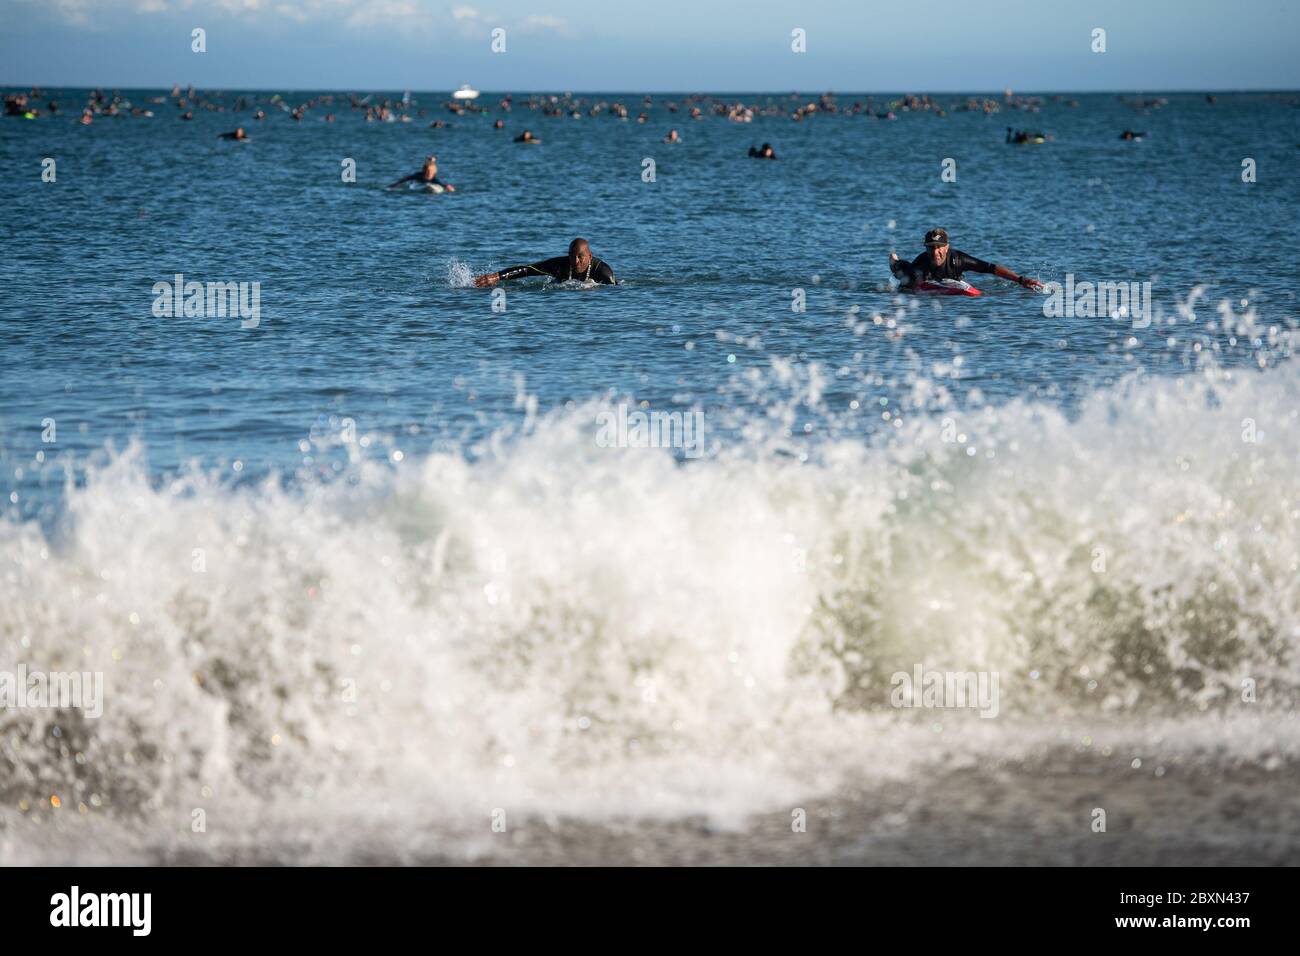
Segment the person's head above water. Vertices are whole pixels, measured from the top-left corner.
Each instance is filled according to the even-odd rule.
[[[585,274],[591,263],[592,256],[588,241],[582,238],[575,238],[568,246],[568,255],[572,271],[575,275],[581,273]]]
[[[575,238],[569,244],[566,254],[525,265],[512,266],[498,272],[475,276],[474,285],[480,288],[492,286],[502,281],[537,276],[548,276],[553,282],[562,283],[572,281],[602,285],[616,285],[613,271],[609,265],[592,254],[588,241],[583,238]]]
[[[928,253],[933,263],[937,266],[943,264],[947,257],[949,249],[949,238],[945,229],[939,227],[930,230],[925,234],[924,241]]]

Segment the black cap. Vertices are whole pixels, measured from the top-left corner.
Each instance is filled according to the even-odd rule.
[[[949,238],[945,229],[941,228],[935,228],[926,233],[924,240],[925,246],[942,246],[949,244]]]

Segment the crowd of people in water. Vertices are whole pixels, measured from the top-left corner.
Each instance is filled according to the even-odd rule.
[[[648,123],[657,106],[671,115],[699,121],[712,117],[745,124],[757,118],[785,117],[800,123],[822,114],[892,121],[907,113],[929,113],[941,118],[952,112],[977,112],[986,115],[1007,111],[1038,113],[1047,103],[1077,108],[1079,101],[1065,96],[1017,96],[1007,89],[1001,97],[960,97],[945,102],[928,95],[907,95],[878,101],[873,95],[843,106],[830,92],[811,101],[796,94],[749,103],[703,94],[664,98],[659,103],[649,94],[632,104],[565,94],[534,95],[518,100],[508,93],[493,105],[475,100],[452,99],[428,107],[407,92],[399,98],[321,93],[291,104],[279,93],[264,96],[200,91],[175,85],[168,95],[149,94],[136,103],[119,91],[90,90],[83,105],[66,110],[39,88],[4,94],[4,116],[30,119],[76,114],[78,124],[89,125],[101,118],[155,118],[170,112],[183,121],[193,121],[196,112],[248,114],[254,124],[264,122],[279,113],[298,123],[309,117],[331,124],[344,109],[362,117],[365,122],[405,123],[428,121],[429,128],[445,129],[453,124],[442,118],[431,118],[431,111],[462,117],[478,114],[524,112],[542,118],[594,119],[605,116],[628,122],[634,115],[637,123]],[[438,192],[455,192],[455,187],[439,178],[436,157],[428,155],[420,169],[391,183],[388,188],[407,186]],[[1005,143],[1015,145],[1044,144],[1053,138],[1046,132],[1006,128]],[[1145,114],[1168,104],[1166,97],[1123,101],[1137,112]],[[777,160],[775,148],[767,143],[747,148],[750,159]],[[251,138],[245,125],[219,135],[222,140],[248,142]],[[512,139],[517,144],[539,145],[544,141],[527,127]],[[668,145],[684,142],[678,128],[671,128],[661,141]],[[1124,141],[1142,141],[1148,134],[1126,129],[1118,137]],[[507,121],[498,115],[492,128],[505,131]],[[1207,93],[1206,103],[1214,106],[1217,98]]]
[[[443,118],[431,118],[431,111],[460,116],[521,111],[541,118],[595,118],[606,116],[626,121],[634,115],[628,103],[563,94],[534,95],[518,100],[508,93],[493,105],[475,100],[452,99],[432,106],[423,105],[408,92],[397,98],[322,93],[292,104],[279,93],[263,96],[200,91],[175,85],[168,96],[153,94],[136,103],[120,92],[90,91],[76,121],[86,126],[101,118],[154,118],[172,111],[181,121],[193,121],[196,112],[248,114],[254,123],[262,123],[278,113],[297,123],[309,117],[331,124],[344,109],[361,116],[365,122],[408,123],[427,120],[430,129],[445,129],[453,125]],[[665,98],[658,103],[648,94],[633,104],[637,123],[648,123],[657,105],[669,114],[698,121],[713,117],[744,124],[757,117],[786,117],[799,123],[821,114],[892,121],[907,113],[929,113],[942,118],[953,112],[976,112],[988,115],[1004,111],[1039,112],[1048,101],[1038,96],[1017,96],[1007,89],[1001,97],[962,97],[945,102],[929,95],[908,95],[880,101],[870,96],[842,106],[830,92],[811,101],[796,94],[747,103],[704,94]],[[4,116],[31,119],[59,116],[66,112],[39,88],[4,95]],[[429,156],[419,170],[392,183],[389,189],[407,185],[440,192],[454,192],[455,188],[439,179],[435,157]],[[1042,144],[1052,140],[1050,133],[1006,128],[1005,143],[1016,145]],[[1126,101],[1136,112],[1146,113],[1168,104],[1164,97]],[[773,161],[778,157],[771,143],[748,147],[748,157]],[[544,141],[527,127],[512,139],[517,144],[539,145]],[[246,126],[219,134],[222,140],[247,142],[251,139]],[[1060,95],[1049,97],[1051,103],[1075,109],[1079,101]],[[663,144],[680,144],[684,137],[674,127],[662,139]],[[1126,141],[1143,140],[1147,134],[1126,129],[1118,137]],[[492,128],[505,131],[507,121],[498,115]],[[1217,102],[1212,94],[1205,97],[1210,106]]]
[[[430,110],[462,117],[493,112],[489,104],[455,98],[431,107],[422,105],[408,92],[399,98],[327,94],[312,95],[293,106],[280,93],[270,95],[206,93],[176,85],[168,95],[149,95],[137,104],[120,92],[90,91],[83,105],[66,110],[39,88],[3,95],[3,116],[30,120],[74,114],[78,123],[88,126],[100,118],[155,118],[169,111],[182,121],[193,121],[197,112],[248,114],[253,122],[265,122],[279,112],[295,123],[311,117],[329,124],[337,119],[335,110],[360,114],[366,122],[410,122],[430,120]],[[1020,97],[1007,90],[1001,98],[967,97],[945,103],[928,95],[908,95],[877,102],[874,96],[843,106],[829,93],[809,101],[795,93],[750,104],[703,94],[664,99],[657,105],[671,115],[698,121],[713,117],[739,123],[752,122],[755,117],[786,117],[799,123],[821,114],[894,121],[903,113],[930,113],[941,118],[952,112],[978,112],[988,116],[1005,110],[1038,113],[1047,102],[1041,97]],[[1038,281],[949,247],[947,233],[940,227],[925,234],[926,252],[909,261],[891,254],[890,268],[906,290],[930,283],[956,282],[965,270],[993,274],[1031,289],[1040,287]],[[547,276],[554,280],[615,284],[613,269],[593,255],[585,238],[572,241],[568,254],[476,277],[475,284],[482,287],[517,278]],[[580,119],[607,116],[627,122],[633,114],[627,103],[556,94],[530,96],[519,101],[507,94],[495,103],[496,112],[510,114],[517,109],[542,118]],[[389,189],[405,187],[454,194],[455,187],[440,178],[437,157],[429,154],[419,169],[387,185]],[[1004,142],[1015,145],[1042,144],[1053,139],[1047,132],[1007,128]],[[1125,101],[1136,113],[1147,114],[1168,104],[1164,97]],[[768,142],[747,148],[749,158],[777,160],[775,148]],[[648,123],[657,102],[648,94],[639,101],[636,122]],[[226,141],[248,142],[251,138],[242,124],[218,137]],[[542,139],[526,127],[512,139],[517,144],[541,145]],[[1118,135],[1121,141],[1141,141],[1147,133],[1126,129]],[[671,128],[661,142],[674,145],[684,140],[677,128]],[[1057,95],[1049,98],[1053,104],[1075,108],[1079,101]],[[428,127],[443,130],[451,125],[446,119],[433,118]],[[494,130],[506,131],[506,120],[499,116],[492,123]],[[1207,105],[1216,105],[1214,94],[1205,95]]]
[[[443,118],[431,118],[431,111],[463,117],[477,114],[525,112],[537,117],[580,119],[606,116],[626,121],[634,115],[637,123],[648,123],[657,106],[670,114],[698,121],[711,117],[739,123],[752,122],[755,117],[786,117],[799,123],[821,114],[891,121],[906,113],[929,113],[941,118],[952,112],[977,112],[986,115],[1007,111],[1038,113],[1048,102],[1076,109],[1079,101],[1065,96],[1017,96],[1007,89],[1001,97],[960,97],[945,102],[928,95],[907,95],[879,101],[872,95],[844,106],[829,92],[811,101],[797,94],[750,103],[701,94],[661,99],[646,95],[630,107],[627,103],[565,94],[534,95],[518,100],[508,93],[493,105],[475,100],[452,99],[432,106],[423,105],[409,92],[397,98],[322,93],[293,104],[277,93],[266,96],[199,91],[174,85],[169,95],[149,95],[136,103],[120,92],[90,91],[84,104],[67,111],[39,88],[4,94],[4,116],[28,119],[55,117],[71,112],[83,126],[102,118],[155,118],[170,111],[182,121],[193,121],[196,112],[248,114],[253,122],[262,123],[278,113],[297,123],[309,117],[331,124],[344,109],[359,115],[367,122],[407,123],[430,120],[429,128],[445,129],[453,125]],[[436,157],[428,156],[420,169],[392,183],[389,188],[405,186],[439,192],[455,192],[455,187],[439,179]],[[1050,133],[1006,127],[1005,143],[1015,145],[1044,144],[1053,139]],[[1168,104],[1166,97],[1120,100],[1138,113],[1148,113]],[[777,160],[777,154],[770,142],[747,148],[750,159]],[[251,138],[245,125],[219,135],[222,140],[248,142]],[[527,127],[512,139],[517,144],[539,145],[544,141]],[[1142,141],[1148,134],[1127,129],[1118,135],[1122,141]],[[684,137],[674,127],[662,139],[663,144],[680,144]],[[507,121],[498,115],[492,128],[505,131]],[[1207,93],[1204,101],[1214,106],[1216,97]]]
[[[562,94],[534,95],[518,101],[507,93],[492,106],[486,103],[453,99],[431,107],[422,105],[408,92],[399,98],[327,94],[313,95],[294,105],[278,93],[265,97],[201,92],[175,85],[168,96],[151,95],[135,103],[120,92],[90,91],[76,121],[87,126],[102,117],[156,118],[170,108],[181,121],[192,121],[196,111],[249,114],[253,122],[265,122],[277,112],[298,123],[311,116],[328,124],[337,121],[336,110],[360,114],[366,122],[406,123],[430,120],[431,109],[457,116],[524,111],[540,117],[580,119],[607,116],[626,121],[633,115],[627,103]],[[697,121],[713,117],[739,123],[752,122],[755,117],[786,117],[800,123],[819,114],[855,116],[891,121],[906,113],[929,113],[942,118],[953,112],[977,112],[987,115],[1004,111],[1040,112],[1046,101],[1039,96],[1017,96],[1007,89],[1002,98],[966,97],[944,103],[930,95],[907,95],[878,102],[874,96],[842,106],[830,92],[810,101],[794,93],[750,104],[702,94],[663,99],[658,105],[670,115],[680,114]],[[4,116],[30,119],[62,115],[60,105],[38,88],[4,95]],[[436,191],[454,192],[454,188],[438,178],[436,159],[430,155],[420,169],[389,186],[439,187]],[[1043,144],[1052,138],[1048,133],[1007,128],[1005,142],[1012,145]],[[778,157],[770,142],[748,147],[748,157],[773,161]],[[648,123],[657,101],[647,94],[638,102],[637,123]],[[1145,113],[1168,104],[1165,98],[1129,100],[1134,110]],[[251,139],[245,126],[219,134],[222,140],[246,142]],[[514,137],[514,143],[537,145],[543,140],[527,127]],[[673,127],[661,141],[669,145],[683,142],[683,136]],[[1079,101],[1059,95],[1049,98],[1053,103],[1074,109]],[[1125,129],[1118,138],[1128,141],[1143,140],[1147,134]],[[434,129],[447,129],[451,123],[436,117],[427,124]],[[493,129],[506,130],[506,120],[499,117],[493,121]],[[1213,106],[1215,97],[1207,94],[1206,101]]]
[[[200,91],[175,85],[169,95],[145,94],[138,102],[117,91],[91,90],[83,104],[66,109],[38,88],[4,95],[5,116],[33,119],[70,113],[86,126],[103,117],[155,118],[170,112],[182,120],[193,120],[197,112],[250,114],[253,121],[262,122],[279,113],[298,123],[309,118],[334,123],[345,111],[362,116],[365,122],[403,123],[426,122],[433,128],[448,128],[449,122],[432,114],[456,117],[522,111],[544,118],[593,119],[603,117],[648,124],[657,109],[697,121],[712,117],[745,124],[757,118],[786,118],[799,123],[821,114],[894,121],[906,113],[928,113],[941,118],[957,112],[976,112],[988,115],[1008,111],[1038,113],[1047,103],[1076,109],[1078,100],[1065,96],[1020,96],[1007,89],[1001,97],[975,96],[942,98],[915,94],[878,99],[872,95],[844,105],[830,92],[811,100],[796,93],[750,103],[706,94],[667,97],[660,100],[648,95],[629,103],[567,94],[532,95],[518,100],[508,93],[494,103],[453,99],[429,105],[423,104],[408,92],[399,97],[322,93],[292,103],[279,93],[265,96]],[[1124,100],[1136,112],[1146,113],[1168,105],[1165,97]],[[1016,143],[1036,141],[1043,133],[1016,131]],[[1213,106],[1216,97],[1209,93],[1205,101]],[[504,129],[505,123],[499,118],[493,126]],[[537,139],[519,139],[523,142],[541,142]]]

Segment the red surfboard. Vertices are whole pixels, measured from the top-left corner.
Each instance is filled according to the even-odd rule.
[[[910,286],[901,286],[899,291],[915,294],[981,296],[982,292],[977,288],[962,280],[949,279],[945,280],[923,281]]]

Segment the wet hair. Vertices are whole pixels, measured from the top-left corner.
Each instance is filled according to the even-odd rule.
[[[571,257],[581,249],[586,247],[589,252],[590,250],[589,244],[586,239],[580,238],[574,238],[569,245],[568,252]]]

